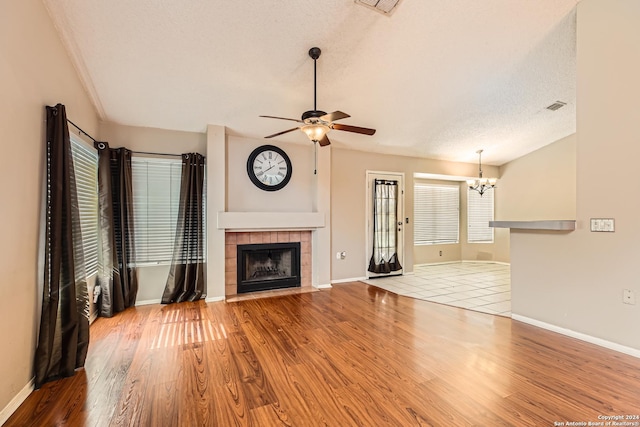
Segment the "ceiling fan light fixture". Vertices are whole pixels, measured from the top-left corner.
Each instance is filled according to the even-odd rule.
[[[317,142],[323,139],[330,129],[328,125],[321,123],[315,123],[313,124],[306,124],[301,127],[301,129],[308,137],[312,142]]]

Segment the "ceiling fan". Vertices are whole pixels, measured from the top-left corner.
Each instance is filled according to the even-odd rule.
[[[288,118],[261,115],[260,117],[271,118],[292,121],[300,123],[299,126],[264,137],[271,138],[300,129],[308,136],[311,141],[316,142],[321,146],[329,145],[330,142],[326,134],[332,129],[368,135],[374,135],[377,130],[373,129],[335,123],[334,122],[351,116],[341,111],[335,111],[331,113],[327,113],[316,108],[316,89],[317,85],[316,72],[316,61],[320,57],[321,51],[319,47],[314,47],[309,50],[308,54],[314,61],[314,109],[303,113],[300,120]]]

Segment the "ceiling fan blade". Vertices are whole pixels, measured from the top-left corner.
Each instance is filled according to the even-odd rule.
[[[269,118],[284,120],[293,121],[300,123],[304,123],[301,120],[297,119],[286,118],[274,116],[261,115],[258,117]]]
[[[343,112],[339,111],[334,111],[334,112],[326,114],[320,117],[320,119],[326,121],[331,122],[342,119],[351,117],[351,116]]]
[[[326,135],[318,142],[321,147],[325,146],[330,145],[330,142],[327,136]]]
[[[297,127],[296,127],[284,131],[267,136],[264,138],[270,138],[284,134],[300,129]]]
[[[374,129],[360,127],[340,124],[333,124],[332,127],[334,129],[344,131],[356,133],[368,135],[372,135],[375,134],[376,130]]]

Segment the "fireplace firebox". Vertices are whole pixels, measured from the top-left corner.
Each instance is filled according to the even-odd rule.
[[[300,266],[300,242],[288,242],[286,243],[272,243],[237,245],[237,293],[242,293],[296,287],[301,287]]]

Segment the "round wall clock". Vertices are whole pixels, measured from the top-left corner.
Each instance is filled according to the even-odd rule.
[[[247,172],[252,182],[259,188],[266,191],[276,191],[281,189],[287,185],[292,175],[292,164],[287,154],[281,149],[272,145],[263,145],[252,151],[247,160]]]

